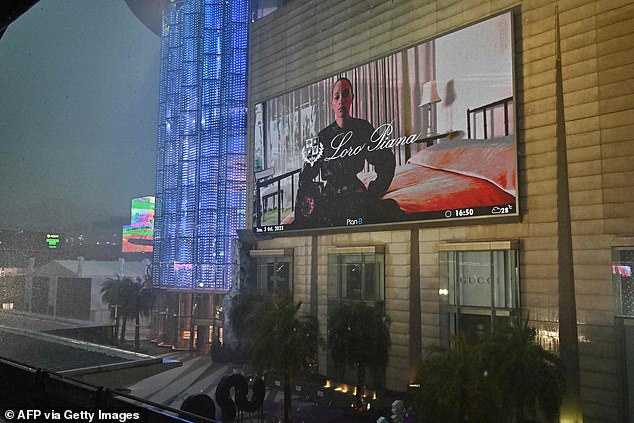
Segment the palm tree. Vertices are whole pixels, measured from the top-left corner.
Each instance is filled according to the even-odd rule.
[[[484,380],[489,376],[485,374],[479,348],[475,345],[471,344],[463,334],[453,339],[451,347],[431,347],[427,357],[420,367],[416,378],[421,387],[420,395],[421,401],[421,414],[425,422],[440,422],[455,423],[467,421],[474,422],[497,422],[495,408],[487,396],[487,392],[484,386]]]
[[[376,373],[384,369],[388,361],[388,352],[390,345],[389,321],[379,307],[373,307],[363,303],[356,303],[351,305],[347,304],[338,306],[328,319],[328,345],[336,366],[340,368],[351,367],[357,371],[356,392],[356,398],[357,406],[361,406],[366,367]]]
[[[151,274],[147,274],[143,278],[139,277],[135,279],[117,276],[109,279],[104,283],[101,290],[103,302],[111,306],[116,306],[118,309],[117,320],[114,325],[118,326],[119,316],[121,319],[121,326],[119,342],[123,345],[125,341],[127,322],[129,318],[135,318],[135,337],[134,346],[137,350],[140,345],[140,334],[139,332],[141,315],[148,316],[154,304],[155,296],[152,286]]]
[[[233,304],[249,304],[254,305],[248,309],[244,307],[232,307],[230,319],[233,323],[237,338],[246,342],[250,349],[254,366],[258,369],[272,371],[283,375],[284,383],[284,421],[288,423],[292,422],[291,385],[301,374],[312,369],[317,365],[318,357],[318,349],[321,342],[319,332],[318,320],[312,316],[299,314],[301,303],[295,304],[290,296],[280,295],[257,302],[252,293],[241,293],[236,296],[245,295],[242,299],[236,300]]]
[[[151,274],[147,273],[143,278],[137,277],[129,286],[129,300],[126,304],[126,308],[129,315],[135,319],[135,329],[134,348],[138,350],[140,347],[140,319],[141,315],[148,316],[152,310],[156,296],[152,284]]]
[[[127,314],[123,312],[124,306],[128,299],[128,286],[131,281],[130,278],[126,277],[122,278],[118,275],[116,277],[107,279],[102,286],[101,291],[101,298],[104,303],[111,307],[115,307],[115,329],[114,340],[117,342],[119,325],[119,320],[121,317],[121,331],[120,331],[123,341],[125,338],[125,333],[127,321]]]
[[[485,367],[490,369],[491,390],[497,397],[497,402],[508,417],[508,421],[523,423],[527,412],[534,416],[538,407],[549,419],[557,418],[565,390],[565,379],[563,366],[559,358],[536,342],[536,330],[528,325],[528,320],[517,316],[511,319],[510,325],[495,332],[482,346],[482,355]]]
[[[470,344],[464,335],[455,337],[450,348],[433,348],[418,372],[417,380],[421,385],[421,412],[427,421],[462,422],[511,423],[523,423],[528,412],[534,416],[537,407],[550,419],[557,417],[565,390],[565,380],[561,362],[556,355],[543,349],[536,341],[536,330],[528,325],[528,321],[518,316],[512,318],[508,326],[498,327],[478,344]]]

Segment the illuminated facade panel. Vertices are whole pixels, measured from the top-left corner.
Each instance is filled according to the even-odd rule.
[[[161,68],[156,196],[155,243],[153,270],[155,285],[162,288],[228,290],[232,283],[233,245],[237,229],[245,227],[246,195],[246,84],[249,4],[247,0],[216,1],[212,0],[171,1],[164,11],[161,50]]]

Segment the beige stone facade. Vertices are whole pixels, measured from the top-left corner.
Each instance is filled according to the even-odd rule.
[[[423,349],[440,341],[439,268],[438,245],[451,242],[519,240],[521,307],[528,313],[544,344],[558,349],[560,313],[559,291],[562,268],[572,260],[572,281],[575,294],[583,422],[623,422],[622,365],[618,359],[611,267],[611,248],[634,245],[634,25],[634,3],[630,0],[507,1],[461,0],[413,1],[393,0],[318,1],[295,0],[250,26],[249,111],[253,111],[255,104],[361,64],[507,10],[513,10],[515,30],[515,80],[520,218],[513,221],[460,221],[447,226],[413,224],[369,232],[345,230],[296,236],[286,234],[258,242],[257,249],[293,248],[294,299],[308,305],[316,301],[322,330],[325,335],[327,312],[327,248],[345,245],[385,245],[385,305],[391,320],[392,344],[386,382],[389,389],[405,390],[412,377],[412,346]],[[411,316],[411,283],[417,269],[419,274],[420,319]],[[557,95],[557,9],[560,36],[563,97]],[[562,238],[569,227],[572,255],[560,256]],[[567,169],[568,193],[560,187],[562,167]],[[249,115],[249,140],[253,157],[253,114]],[[412,257],[413,233],[417,231],[418,257]],[[564,163],[558,147],[563,140],[567,146]],[[317,298],[311,298],[311,280],[317,283]],[[561,207],[569,209],[570,222],[562,218]],[[317,245],[317,257],[312,257],[313,243]],[[420,326],[419,331],[411,328],[412,321]],[[412,334],[420,335],[420,341],[412,341]]]

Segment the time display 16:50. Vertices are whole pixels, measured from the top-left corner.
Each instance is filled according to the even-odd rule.
[[[455,209],[454,211],[454,215],[458,217],[473,216],[474,214],[474,209],[470,208],[466,208],[468,209]]]

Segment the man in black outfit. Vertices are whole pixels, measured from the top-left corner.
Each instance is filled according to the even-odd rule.
[[[331,105],[335,115],[335,121],[319,133],[318,141],[324,149],[320,157],[315,163],[306,162],[300,175],[297,204],[295,211],[295,227],[316,227],[385,222],[396,219],[401,210],[393,200],[380,200],[389,187],[394,176],[395,160],[393,152],[388,149],[375,149],[375,144],[370,141],[374,128],[368,121],[350,117],[350,110],[354,96],[351,83],[347,78],[339,78],[333,87]],[[356,175],[364,169],[365,161],[374,166],[377,177],[366,187]],[[320,173],[325,185],[312,181]]]

